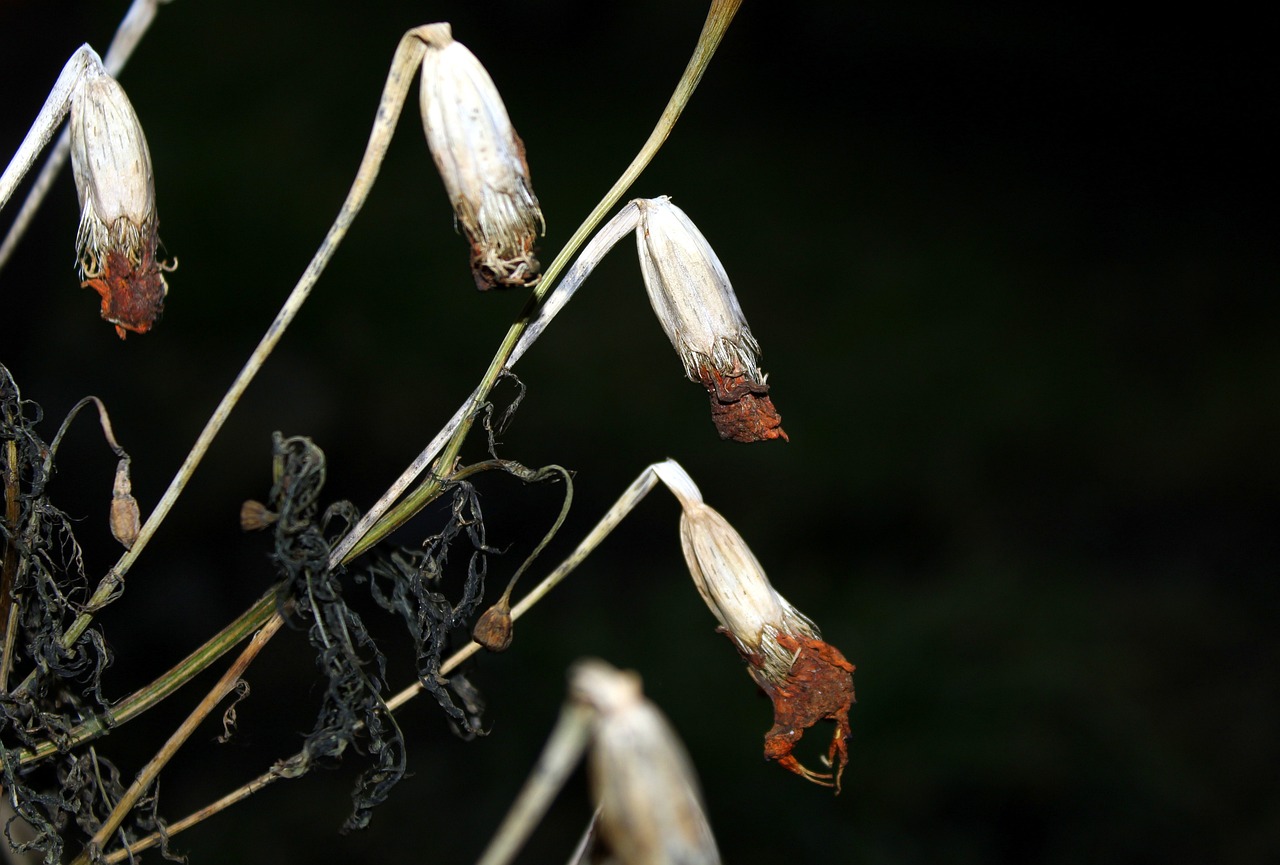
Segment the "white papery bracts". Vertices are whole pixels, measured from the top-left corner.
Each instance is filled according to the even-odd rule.
[[[420,106],[428,144],[447,191],[457,220],[472,245],[471,265],[478,289],[536,284],[541,269],[533,254],[536,235],[546,227],[531,185],[523,143],[514,130],[501,97],[486,70],[467,48],[454,40],[448,22],[418,28],[426,47],[421,70]]]
[[[839,788],[841,774],[847,762],[847,739],[851,733],[848,715],[855,698],[852,676],[855,669],[836,648],[823,641],[816,625],[778,593],[743,538],[718,511],[705,504],[697,486],[679,464],[670,460],[650,467],[681,502],[680,536],[686,563],[699,593],[747,663],[750,674],[774,704],[774,725],[765,737],[765,756],[814,783]],[[826,758],[834,772],[818,773],[803,767],[791,751],[807,729],[823,719],[837,724]]]
[[[91,287],[101,295],[101,317],[114,324],[121,339],[129,331],[144,333],[150,329],[162,311],[168,288],[162,272],[173,268],[157,259],[158,226],[151,158],[140,123],[122,87],[97,64],[88,65],[71,99],[70,120],[71,162],[81,208],[81,217],[77,237],[77,257],[83,287]]]
[[[664,862],[685,865],[719,865],[720,857],[705,814],[693,769],[681,743],[660,711],[643,696],[638,675],[618,670],[601,660],[582,660],[570,670],[569,699],[592,708],[594,716],[588,764],[594,798],[598,809],[596,829],[619,865],[657,865]]]
[[[710,396],[713,420],[722,438],[748,442],[787,437],[768,394],[767,376],[758,368],[759,345],[750,330],[724,268],[709,243],[683,211],[665,197],[634,200],[640,211],[636,234],[638,252],[647,293],[655,313],[683,363],[687,377],[702,384]]]

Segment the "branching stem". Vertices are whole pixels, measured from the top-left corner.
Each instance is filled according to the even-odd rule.
[[[564,561],[549,574],[511,610],[512,621],[521,617],[576,568],[658,483],[658,476],[652,466],[644,470]],[[167,826],[163,833],[153,833],[124,848],[112,852],[103,858],[104,862],[111,863],[123,861],[208,818],[283,778],[300,777],[295,773],[290,773],[284,768],[302,763],[302,754],[278,761],[272,768],[212,803]],[[439,675],[446,676],[482,649],[481,645],[472,641],[451,656],[441,665]],[[420,683],[415,682],[385,702],[389,711],[395,711],[424,690]]]

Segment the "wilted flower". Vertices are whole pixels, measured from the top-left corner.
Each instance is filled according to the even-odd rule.
[[[855,669],[836,648],[823,641],[817,627],[773,588],[761,566],[739,533],[716,511],[705,504],[696,485],[676,462],[668,461],[651,467],[682,503],[681,542],[688,567],[700,594],[749,666],[750,675],[774,702],[774,725],[765,738],[765,756],[812,782],[839,789],[840,778],[847,761],[847,739],[851,733],[848,714],[855,699],[852,676]],[[802,766],[791,751],[807,729],[823,719],[837,724],[827,757],[835,773],[817,773]]]
[[[545,223],[531,186],[523,143],[515,132],[498,91],[484,67],[466,47],[452,39],[450,24],[440,23],[420,28],[427,49],[422,62],[420,103],[427,140],[458,220],[472,245],[471,266],[479,289],[507,286],[521,286],[536,283],[540,267],[534,256],[534,238]]]
[[[91,287],[101,295],[101,317],[114,324],[121,339],[130,331],[146,333],[162,311],[167,287],[162,271],[172,268],[157,260],[158,228],[151,160],[141,125],[123,89],[109,74],[91,66],[77,88],[71,102],[70,134],[72,167],[82,211],[76,246],[83,287]]]
[[[714,839],[705,817],[695,777],[685,751],[664,717],[643,695],[637,674],[619,671],[602,661],[587,660],[578,662],[570,671],[570,697],[595,709],[589,768],[595,801],[599,810],[597,822],[599,833],[620,865],[719,865],[720,860]]]
[[[769,388],[756,360],[760,348],[749,328],[725,270],[710,245],[682,210],[663,197],[633,202],[641,209],[636,238],[644,281],[654,311],[682,361],[688,378],[701,382],[709,393],[714,423],[722,438],[745,442],[782,438],[787,439],[779,416],[768,395]]]

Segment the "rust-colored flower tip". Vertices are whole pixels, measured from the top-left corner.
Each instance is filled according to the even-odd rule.
[[[617,865],[658,865],[663,862],[685,865],[719,865],[720,857],[704,811],[695,774],[682,744],[660,711],[643,696],[639,677],[633,672],[620,671],[600,660],[589,659],[577,662],[570,672],[570,698],[594,709],[589,767],[593,796],[598,809],[597,825],[600,836]]]
[[[503,652],[509,648],[513,639],[513,622],[509,605],[503,602],[499,602],[491,607],[477,620],[472,632],[472,639],[490,652]]]
[[[700,382],[709,393],[713,421],[721,438],[742,442],[789,439],[781,426],[781,419],[769,396],[767,377],[757,365],[759,346],[749,328],[725,270],[710,245],[689,218],[666,197],[634,201],[641,213],[635,234],[644,281],[654,311],[677,352],[689,379]]]
[[[652,467],[682,503],[681,541],[688,568],[702,597],[747,664],[751,676],[774,704],[774,724],[765,737],[765,756],[813,783],[838,789],[848,759],[847,740],[852,733],[848,716],[855,699],[852,675],[856,668],[833,646],[823,641],[816,625],[775,590],[749,547],[723,516],[703,502],[699,489],[677,463],[670,461]],[[816,772],[802,765],[792,751],[807,729],[824,720],[834,721],[836,727],[826,757],[833,772]]]
[[[72,166],[82,214],[77,237],[77,254],[82,286],[92,288],[101,296],[101,317],[115,326],[122,340],[128,332],[147,333],[159,317],[168,288],[163,274],[174,266],[157,259],[158,228],[151,160],[141,125],[122,87],[101,69],[89,69],[71,100],[70,136]]]
[[[437,23],[419,29],[426,47],[421,70],[420,106],[428,144],[457,218],[471,245],[471,266],[478,289],[529,286],[537,283],[541,269],[534,255],[535,238],[546,226],[532,187],[523,143],[512,126],[505,106],[488,72],[465,46],[453,40],[449,23]]]

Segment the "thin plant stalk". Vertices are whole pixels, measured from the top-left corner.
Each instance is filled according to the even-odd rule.
[[[242,653],[152,759],[143,768],[107,817],[81,854],[71,865],[86,865],[95,860],[95,851],[101,851],[106,842],[115,832],[140,798],[152,784],[162,769],[177,752],[199,725],[238,684],[244,672],[283,623],[283,619],[277,614],[256,634]]]
[[[713,0],[692,56],[651,134],[631,163],[574,233],[566,245],[544,271],[542,279],[516,321],[511,326],[476,390],[450,422],[458,424],[445,443],[438,434],[335,549],[330,561],[332,565],[347,561],[393,531],[438,495],[442,480],[436,473],[414,490],[393,510],[389,510],[402,493],[433,463],[445,467],[452,465],[473,422],[478,407],[485,401],[502,372],[508,365],[518,343],[561,272],[605,216],[617,203],[660,149],[689,101],[739,7],[742,0]]]
[[[70,130],[64,128],[27,195],[0,247],[0,270],[6,264],[34,217],[57,176],[65,163],[70,151]],[[155,18],[160,4],[167,4],[173,0],[134,0],[121,22],[102,61],[103,67],[113,77],[117,78]]]
[[[108,711],[85,720],[54,741],[47,740],[32,747],[10,751],[7,756],[19,766],[28,765],[100,737],[144,713],[187,683],[248,636],[268,622],[282,601],[281,587],[273,589],[221,631],[156,680],[117,702]]]
[[[13,592],[19,556],[17,547],[13,540],[17,534],[17,525],[20,514],[20,483],[16,442],[11,440],[5,443],[6,450],[5,461],[6,471],[3,478],[4,502],[3,524],[6,528],[6,538],[0,551],[0,638],[3,642],[0,646],[0,694],[7,694],[13,647],[16,642],[18,598]]]
[[[588,706],[574,701],[565,705],[532,772],[477,865],[508,865],[518,853],[578,762],[589,740],[595,711]]]
[[[512,608],[511,619],[517,620],[571,573],[622,521],[660,480],[651,465],[639,475],[578,545],[570,555]],[[110,863],[122,861],[212,816],[283,778],[288,777],[279,767],[291,765],[300,758],[300,754],[277,762],[274,767],[208,805],[167,826],[163,833],[157,832],[104,856],[103,861]],[[478,642],[471,641],[441,664],[439,675],[446,676],[483,648]],[[387,710],[395,711],[422,692],[422,686],[415,682],[386,701]]]
[[[364,552],[417,512],[440,491],[438,485],[419,491],[388,511],[379,511],[377,507],[391,503],[434,459],[447,442],[452,442],[455,436],[464,437],[463,422],[478,412],[484,400],[481,389],[477,388],[376,505],[332,551],[329,562],[331,568],[347,562]],[[534,317],[520,333],[506,360],[505,368],[509,370],[573,295],[608,251],[622,238],[633,230],[638,220],[638,209],[629,204],[595,234]],[[441,459],[438,464],[447,465],[448,461]]]

